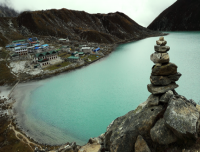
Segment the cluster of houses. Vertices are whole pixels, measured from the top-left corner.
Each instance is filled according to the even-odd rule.
[[[40,42],[37,37],[33,37],[35,38],[31,38],[20,40],[12,41],[12,43],[6,46],[6,48],[14,52],[13,56],[14,55],[15,56],[19,55],[20,56],[29,55],[27,54],[37,52],[38,49],[48,49],[49,47],[49,45],[47,44],[40,45]]]
[[[60,58],[58,55],[59,53],[59,51],[67,52],[68,53],[72,55],[66,59],[67,61],[74,62],[81,61],[80,56],[87,54],[93,54],[98,53],[99,50],[100,52],[100,48],[93,49],[95,48],[93,47],[89,47],[85,45],[79,45],[69,47],[68,45],[61,46],[59,49],[55,50],[50,50],[50,48],[48,44],[41,44],[37,37],[32,37],[34,38],[30,38],[21,40],[12,41],[12,43],[6,46],[6,49],[10,50],[12,52],[11,55],[11,59],[15,60],[20,59],[30,59],[34,65],[35,68],[39,66],[41,67],[52,64],[51,63],[51,60],[54,60]],[[59,41],[64,41],[64,39],[59,39]],[[73,51],[71,48],[73,47]]]

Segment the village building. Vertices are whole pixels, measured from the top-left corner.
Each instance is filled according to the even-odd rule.
[[[78,51],[74,51],[71,55],[71,56],[75,56],[75,57],[79,56]]]
[[[18,53],[20,55],[28,55],[28,51],[26,46],[21,46],[23,47],[15,47],[15,53]]]
[[[49,47],[49,45],[48,44],[44,44],[39,47],[42,49],[48,49]]]
[[[64,42],[69,42],[69,39],[68,39],[61,38],[57,40]]]
[[[12,44],[22,44],[27,42],[27,40],[25,39],[20,40],[12,41]]]
[[[34,38],[28,38],[28,41],[32,42],[37,41],[38,41],[38,38],[36,37],[32,37]]]
[[[60,49],[63,51],[70,53],[71,49],[68,45],[63,45],[65,46],[61,46]]]
[[[84,52],[78,52],[79,56],[85,55],[84,54]]]
[[[80,57],[78,56],[71,56],[67,58],[67,61],[74,62],[80,61]]]
[[[28,53],[33,53],[34,52],[34,48],[36,47],[33,46],[29,46],[28,48],[27,46]]]
[[[12,48],[16,47],[12,44],[8,45],[7,44],[6,48]]]
[[[33,46],[40,43],[38,42],[40,41],[32,41],[34,42],[29,42],[30,45]]]
[[[47,52],[43,52],[35,54],[34,57],[33,62],[35,63],[39,63],[41,67],[47,65],[51,63],[48,61],[53,60],[58,58],[57,51],[49,51]]]
[[[83,52],[86,54],[91,54],[94,48],[92,47],[82,47],[81,50]]]
[[[95,53],[101,50],[100,49],[99,47],[96,49],[92,51],[95,52]]]

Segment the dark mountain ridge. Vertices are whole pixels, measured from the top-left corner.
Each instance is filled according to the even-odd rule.
[[[200,0],[189,0],[191,1],[185,0],[177,0],[175,3],[163,11],[147,28],[152,30],[163,31],[196,31],[200,30],[200,19],[199,21],[200,13]]]
[[[104,43],[120,43],[135,40],[141,39],[146,37],[162,35],[162,33],[153,31],[148,29],[141,26],[124,14],[119,12],[106,14],[90,14],[83,11],[77,11],[65,9],[64,8],[59,10],[54,9],[43,11],[28,11],[21,13],[18,17],[10,18],[0,18],[0,38],[2,34],[2,36],[9,41],[11,39],[17,39],[20,37],[33,36],[48,36],[63,37],[67,37],[73,40],[80,40],[93,42]],[[11,36],[15,33],[14,37]],[[4,32],[8,30],[10,32]]]
[[[0,4],[0,17],[16,17],[19,15],[19,11],[18,13],[17,11],[10,7],[5,4]]]

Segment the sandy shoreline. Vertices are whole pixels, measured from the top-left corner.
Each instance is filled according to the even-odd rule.
[[[32,88],[32,89],[28,91],[30,92],[35,89],[34,84],[36,82],[42,82],[37,80],[41,80],[45,82],[45,81],[52,77],[60,74],[64,74],[78,69],[83,68],[91,64],[104,59],[111,53],[113,52],[118,45],[115,45],[109,53],[89,63],[73,68],[74,69],[60,71],[56,73],[50,74],[51,75],[40,77],[42,76],[36,77],[35,77],[32,79],[22,79],[19,84],[19,82],[19,81],[12,86],[0,86],[0,99],[4,99],[5,97],[6,104],[9,104],[9,108],[7,110],[6,114],[7,114],[12,118],[12,122],[14,122],[15,126],[11,126],[9,127],[13,129],[17,127],[18,133],[15,133],[15,134],[18,139],[17,134],[22,134],[20,135],[26,137],[28,141],[26,142],[32,142],[39,145],[42,144],[41,142],[37,141],[33,141],[32,137],[28,135],[30,134],[29,133],[25,131],[25,129],[21,126],[18,125],[19,117],[20,117],[20,121],[23,121],[23,117],[20,116],[18,114],[15,109],[19,104],[19,100],[21,105],[21,102],[23,102],[25,96],[22,95],[21,92],[16,91],[18,90],[18,85],[20,85],[21,88],[27,84],[31,86]],[[55,145],[53,142],[48,146],[60,146],[64,144]],[[27,91],[26,88],[24,91]],[[37,87],[39,87],[38,84]],[[18,100],[18,102],[15,101]],[[23,91],[22,92],[24,93]]]
[[[12,91],[12,87],[8,86],[0,86],[0,101],[3,106],[4,106],[3,111],[1,108],[0,118],[4,118],[5,117],[8,122],[8,129],[12,131],[16,139],[17,139],[24,144],[23,148],[24,147],[28,147],[26,146],[27,144],[30,150],[31,148],[31,151],[34,151],[36,147],[39,149],[48,149],[53,151],[50,152],[55,152],[51,149],[57,149],[65,144],[66,145],[70,145],[70,143],[66,141],[65,143],[61,144],[46,144],[36,141],[24,131],[23,132],[23,128],[20,128],[17,122],[17,114],[14,108],[16,107],[18,103],[17,103],[15,98],[17,92],[13,91],[10,97],[8,97],[11,91]],[[28,91],[33,90],[37,87],[38,87],[38,84],[33,87],[33,83],[28,85],[32,85],[32,88]],[[25,97],[20,95],[18,97],[21,99]],[[27,87],[26,84],[24,84],[20,87]],[[17,87],[14,89],[19,89],[19,87]],[[4,113],[1,112],[4,111]],[[1,149],[0,151],[1,152]]]

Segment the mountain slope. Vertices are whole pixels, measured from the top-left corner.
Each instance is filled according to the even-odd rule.
[[[18,12],[11,8],[6,5],[0,5],[0,17],[16,17],[20,14]]]
[[[124,14],[119,12],[106,14],[90,14],[83,11],[77,11],[65,9],[56,10],[55,8],[51,10],[41,11],[28,11],[21,13],[18,17],[12,18],[0,18],[0,36],[4,37],[7,41],[19,39],[19,37],[38,36],[47,36],[62,37],[66,38],[67,37],[72,40],[80,40],[101,43],[120,43],[135,40],[141,39],[146,37],[162,35],[162,33],[153,31],[148,29],[141,26]]]
[[[200,13],[200,0],[189,0],[191,1],[185,0],[177,0],[175,3],[161,13],[148,27],[148,29],[160,31],[195,31],[200,30],[200,19],[199,21]]]

